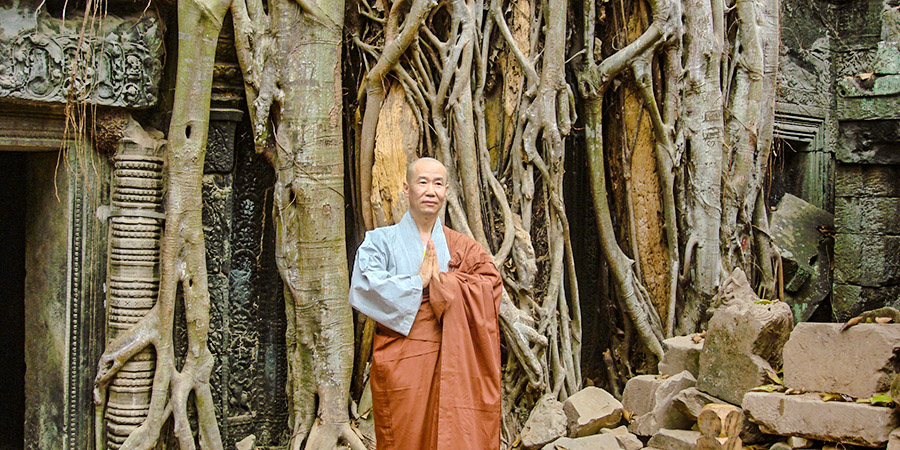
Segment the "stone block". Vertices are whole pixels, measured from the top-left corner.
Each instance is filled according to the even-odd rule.
[[[686,370],[676,375],[660,380],[653,394],[649,411],[640,415],[636,415],[628,428],[633,433],[640,436],[651,436],[662,428],[690,428],[693,422],[673,407],[672,400],[680,391],[694,386],[696,382],[695,378]]]
[[[807,320],[813,313],[818,305],[831,291],[831,257],[830,240],[824,240],[819,228],[832,228],[834,223],[834,215],[804,200],[790,194],[785,194],[772,214],[770,221],[770,230],[775,245],[779,251],[784,266],[785,300],[791,307],[796,322]]]
[[[888,391],[896,373],[893,363],[895,349],[900,349],[900,324],[859,324],[841,332],[839,323],[812,323],[806,322],[796,326],[784,348],[784,383],[786,387],[805,391],[841,393],[859,398],[867,398],[878,392]]]
[[[568,422],[569,435],[575,437],[588,436],[596,433],[602,428],[616,427],[622,420],[623,405],[605,390],[595,387],[588,387],[571,396],[564,402],[563,407]]]
[[[629,432],[626,426],[619,426],[619,427],[612,429],[605,428],[600,430],[600,434],[611,434],[615,436],[620,445],[623,450],[639,450],[643,448],[643,444],[637,436]]]
[[[623,450],[623,448],[619,443],[615,436],[611,434],[600,434],[590,436],[575,438],[562,437],[544,446],[542,450],[556,450],[560,449],[571,450]]]
[[[809,448],[813,445],[813,442],[809,439],[797,436],[792,436],[788,438],[787,443],[792,449],[796,449]]]
[[[886,450],[900,450],[900,428],[896,428],[890,433]]]
[[[843,163],[892,164],[900,164],[900,154],[897,150],[897,142],[900,142],[900,127],[897,120],[900,119],[900,112],[896,109],[900,104],[896,96],[897,92],[892,92],[890,97],[884,97],[876,101],[865,98],[846,98],[838,100],[838,115],[842,116],[838,129],[838,136],[835,155],[837,160]],[[869,92],[877,91],[886,86],[876,81],[875,90]],[[844,79],[846,85],[855,85],[854,81]],[[896,77],[894,77],[894,89],[898,89]]]
[[[524,449],[531,450],[541,448],[547,444],[566,435],[566,424],[567,420],[564,412],[562,403],[550,396],[546,396],[540,399],[530,414],[521,432],[520,437],[521,444]]]
[[[700,436],[700,432],[698,431],[671,429],[660,429],[648,442],[648,447],[670,450],[695,450],[697,442]]]
[[[698,389],[732,404],[740,404],[744,394],[754,387],[764,384],[767,379],[766,372],[781,365],[781,350],[789,336],[793,322],[791,308],[784,301],[765,304],[739,300],[718,309],[710,320],[703,352],[700,357],[700,374],[697,384]]]
[[[886,285],[895,285],[900,283],[900,258],[896,258],[900,251],[900,236],[839,233],[835,236],[834,255],[834,283],[840,283],[874,287]]]
[[[900,234],[900,197],[836,197],[835,202],[835,228],[843,233],[866,234]]]
[[[644,415],[652,410],[656,391],[663,380],[655,375],[638,375],[628,380],[624,389],[622,399],[623,407],[627,410],[636,415]]]
[[[835,178],[835,197],[900,197],[900,166],[892,165],[839,164],[836,169]]]
[[[680,411],[683,415],[691,420],[696,421],[702,408],[707,404],[716,403],[727,403],[715,397],[701,391],[694,387],[680,391],[673,399],[673,406]]]
[[[787,395],[779,393],[750,392],[744,396],[742,406],[753,422],[757,423],[763,432],[785,436],[798,436],[813,439],[872,447],[882,447],[886,445],[890,434],[900,423],[899,413],[895,409],[854,402],[824,402],[818,394]]]
[[[663,359],[658,363],[658,372],[663,375],[674,375],[686,370],[696,377],[699,375],[699,356],[703,346],[703,339],[698,342],[694,342],[693,335],[686,336],[678,336],[667,339],[663,341],[663,346],[665,351]]]
[[[872,287],[866,287],[849,284],[839,284],[835,283],[833,287],[833,296],[832,303],[834,320],[843,322],[864,312],[886,306],[892,306],[900,309],[900,285]]]

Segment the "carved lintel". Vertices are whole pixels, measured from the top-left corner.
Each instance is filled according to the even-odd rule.
[[[98,29],[81,34],[83,20],[74,17],[64,21],[41,15],[35,19],[33,11],[16,10],[1,10],[4,19],[0,23],[0,76],[0,98],[40,102],[64,103],[70,95],[74,100],[93,104],[137,108],[153,106],[158,100],[158,84],[162,73],[163,39],[163,23],[151,10],[132,18],[108,16],[103,19]]]

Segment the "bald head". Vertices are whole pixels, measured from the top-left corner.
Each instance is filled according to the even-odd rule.
[[[414,160],[407,165],[406,178],[407,183],[412,184],[419,170],[421,170],[423,166],[435,167],[439,166],[443,171],[445,179],[447,174],[446,167],[439,160],[429,157],[422,157]]]

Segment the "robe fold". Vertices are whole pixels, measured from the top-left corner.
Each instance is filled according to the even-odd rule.
[[[473,239],[438,224],[449,255],[446,272],[441,267],[440,280],[432,279],[420,298],[417,310],[406,334],[402,326],[387,326],[376,318],[377,323],[370,376],[373,401],[377,449],[382,450],[446,450],[455,449],[499,450],[501,413],[500,342],[498,318],[502,281],[489,255]],[[417,272],[423,258],[420,254],[413,273],[398,271],[394,259],[398,249],[388,245],[383,248],[367,248],[381,256],[366,259],[367,269],[360,269],[359,254],[355,266],[350,302],[361,312],[374,294],[359,284],[367,284],[366,272],[378,274],[378,285],[391,284],[389,291],[409,295],[412,285],[403,281],[412,278],[422,284]],[[401,227],[395,230],[421,245],[418,233],[408,235]],[[393,312],[389,316],[393,324],[406,322]],[[389,242],[374,235],[372,241]],[[396,289],[396,284],[407,285],[402,289]],[[375,303],[386,301],[375,296]]]

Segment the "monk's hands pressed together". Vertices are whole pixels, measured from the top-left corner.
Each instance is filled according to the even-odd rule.
[[[422,278],[423,288],[427,287],[432,279],[436,279],[440,283],[439,266],[437,259],[436,250],[433,241],[429,240],[426,246],[424,258],[419,270],[419,276]]]

